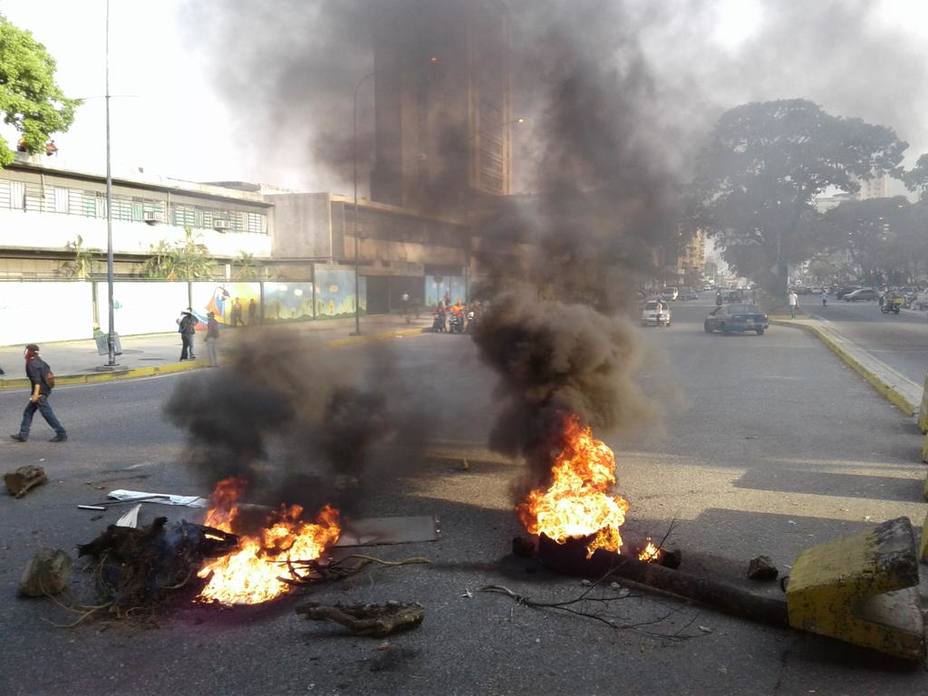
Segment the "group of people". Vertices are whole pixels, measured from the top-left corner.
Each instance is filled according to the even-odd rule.
[[[180,361],[195,360],[194,348],[196,329],[198,321],[189,306],[186,310],[182,311],[177,320],[178,330],[181,336],[182,346]],[[218,367],[218,343],[220,331],[220,326],[214,312],[208,311],[207,316],[206,347],[207,347],[208,363],[210,367]]]
[[[451,304],[449,298],[438,302],[435,310],[432,330],[441,333],[472,333],[476,326],[483,308],[479,302],[475,301],[469,304],[464,304],[459,300]]]

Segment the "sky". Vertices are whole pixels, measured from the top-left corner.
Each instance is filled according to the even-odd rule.
[[[928,149],[928,4],[923,0],[822,0],[811,4],[785,0],[666,0],[658,17],[650,0],[628,1],[629,15],[640,24],[639,38],[660,90],[678,114],[683,136],[704,131],[723,110],[748,100],[801,97],[814,99],[830,112],[891,126],[910,144],[908,163]],[[143,172],[194,181],[251,180],[301,190],[349,191],[346,181],[336,181],[310,161],[301,147],[289,155],[278,147],[285,135],[255,119],[246,82],[232,93],[216,84],[226,57],[257,37],[243,35],[232,41],[216,39],[216,15],[256,0],[111,0],[110,78],[113,164],[115,173]],[[61,166],[103,172],[105,161],[104,95],[105,89],[105,0],[0,0],[0,13],[43,43],[58,62],[58,82],[69,96],[87,98],[69,132],[56,136]]]

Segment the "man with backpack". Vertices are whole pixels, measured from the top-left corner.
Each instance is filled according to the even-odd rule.
[[[27,344],[25,351],[25,365],[26,375],[30,381],[32,388],[30,399],[24,411],[19,433],[11,435],[11,439],[21,442],[27,442],[34,414],[37,409],[49,425],[56,433],[50,442],[63,442],[68,439],[67,432],[55,415],[48,400],[55,383],[55,376],[49,366],[39,355],[39,347],[35,344]]]
[[[177,321],[178,325],[178,331],[181,335],[182,339],[182,351],[180,357],[180,361],[197,359],[194,353],[194,339],[197,321],[192,312],[192,308],[187,307],[187,310],[183,311]]]

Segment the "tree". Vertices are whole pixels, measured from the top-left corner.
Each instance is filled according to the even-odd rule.
[[[247,281],[256,279],[258,275],[257,267],[254,259],[254,255],[245,251],[241,251],[233,262],[236,271],[236,275],[239,280]]]
[[[201,278],[208,278],[211,274],[214,263],[209,253],[207,246],[201,242],[199,237],[193,233],[192,229],[188,226],[184,228],[185,234],[184,240],[176,243],[174,249],[174,259],[177,277],[189,281]]]
[[[208,249],[193,232],[190,227],[185,227],[185,239],[171,244],[164,240],[150,247],[150,256],[143,265],[142,272],[148,278],[155,279],[192,281],[197,279],[210,277],[214,264]]]
[[[750,277],[778,296],[784,294],[787,264],[803,261],[821,249],[819,216],[812,205],[813,196],[831,186],[850,193],[859,190],[859,180],[886,174],[901,175],[900,161],[907,146],[890,128],[865,123],[861,119],[831,116],[809,100],[795,99],[741,105],[723,114],[700,155],[691,198],[694,220],[723,248],[723,257],[741,275]]]
[[[822,237],[832,249],[848,251],[854,263],[860,270],[860,279],[868,284],[877,286],[885,282],[905,282],[911,271],[909,260],[913,253],[917,252],[912,243],[910,205],[904,196],[889,198],[880,198],[857,201],[848,201],[827,212],[825,216],[826,229]]]
[[[66,97],[54,81],[56,62],[47,52],[43,45],[35,41],[31,33],[18,28],[0,15],[0,110],[3,114],[4,123],[13,127],[21,134],[21,146],[27,151],[33,153],[44,151],[50,134],[67,131],[73,121],[75,109],[82,102]],[[4,139],[0,136],[0,167],[10,164],[14,159],[14,154]]]
[[[85,279],[93,275],[96,258],[103,252],[99,249],[93,248],[88,249],[83,246],[84,241],[81,235],[77,235],[75,241],[67,243],[67,248],[74,254],[73,258],[63,263],[59,269],[67,278],[74,278]]]
[[[917,161],[915,167],[907,171],[903,176],[903,180],[909,190],[916,191],[920,191],[920,195],[922,199],[928,199],[928,154],[922,154]]]
[[[175,250],[165,240],[161,240],[157,245],[151,245],[149,252],[150,255],[143,265],[142,272],[145,277],[151,279],[172,280],[176,278],[176,263]]]

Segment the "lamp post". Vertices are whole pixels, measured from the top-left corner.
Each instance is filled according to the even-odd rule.
[[[353,196],[354,258],[355,302],[355,329],[353,335],[357,336],[361,335],[360,322],[360,294],[359,271],[359,257],[360,231],[358,217],[358,131],[357,125],[358,117],[358,94],[363,83],[374,76],[376,71],[372,71],[359,79],[354,89],[353,98]]]
[[[106,186],[107,230],[107,285],[108,307],[108,356],[107,367],[116,367],[115,352],[114,284],[113,242],[112,227],[112,186],[111,163],[110,112],[109,53],[109,34],[110,2],[106,0],[105,37],[105,105],[106,155]]]

